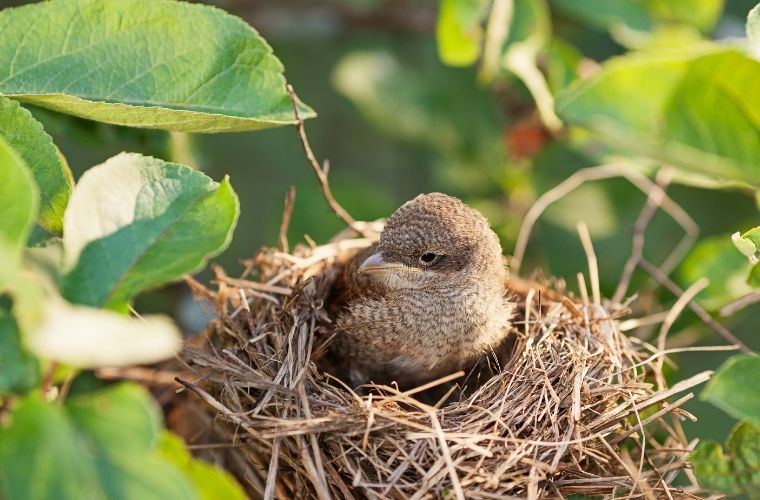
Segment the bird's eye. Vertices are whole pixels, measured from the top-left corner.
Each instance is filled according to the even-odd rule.
[[[431,252],[426,252],[419,257],[419,261],[424,264],[429,265],[433,263],[438,259],[439,255],[435,253]]]

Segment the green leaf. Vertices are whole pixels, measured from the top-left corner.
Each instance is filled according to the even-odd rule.
[[[760,154],[760,87],[753,83],[760,80],[760,63],[733,49],[707,45],[686,52],[678,51],[659,56],[649,53],[629,55],[610,60],[594,78],[570,87],[557,97],[557,112],[567,121],[589,128],[606,141],[635,153],[669,163],[686,171],[754,185],[760,183],[760,165],[756,162]]]
[[[218,499],[243,500],[247,497],[241,487],[229,473],[202,461],[193,459],[180,438],[168,432],[164,432],[159,447],[161,456],[166,460],[174,465],[183,472],[188,480],[192,481],[198,492],[200,500],[213,500]]]
[[[734,356],[728,360],[721,366],[702,392],[700,397],[718,407],[735,418],[746,420],[760,426],[760,391],[756,385],[760,379],[760,357],[754,356]]]
[[[748,285],[754,288],[760,288],[760,262],[756,263],[750,271],[747,281]]]
[[[706,33],[714,27],[721,15],[724,5],[724,0],[691,0],[687,3],[682,0],[648,0],[648,7],[654,17],[661,22],[674,23],[678,23],[693,26]]]
[[[28,353],[21,343],[21,335],[16,321],[10,312],[0,307],[0,368],[0,394],[11,392],[16,393],[23,393],[29,391],[39,383],[39,365],[36,359]]]
[[[623,29],[645,32],[651,31],[652,26],[651,17],[643,2],[634,0],[617,0],[613,2],[593,0],[551,0],[552,5],[570,15],[593,26],[613,32]]]
[[[734,493],[738,492],[738,486],[736,478],[732,474],[731,467],[731,463],[726,455],[725,455],[721,444],[713,441],[704,441],[698,445],[694,452],[690,455],[689,459],[693,465],[695,473],[702,487],[707,489],[729,493]]]
[[[65,113],[111,124],[192,132],[219,132],[252,130],[294,123],[292,104],[286,89],[282,65],[264,39],[242,20],[213,7],[169,0],[123,0],[105,3],[99,0],[53,0],[0,11],[0,94]],[[303,105],[303,117],[315,116],[312,110]]]
[[[746,32],[751,44],[756,50],[760,51],[760,2],[749,12],[746,25]]]
[[[740,423],[734,428],[725,445],[725,449],[718,443],[710,441],[702,442],[689,457],[694,467],[694,471],[702,487],[711,490],[730,494],[743,493],[750,493],[760,487],[760,427],[747,423]]]
[[[739,235],[732,236],[732,239],[739,250],[747,257],[751,257],[760,252],[760,226],[757,226]]]
[[[227,179],[219,183],[190,168],[135,154],[123,153],[87,171],[80,180],[72,196],[64,217],[64,245],[66,274],[62,284],[63,295],[71,302],[123,310],[134,295],[143,290],[175,280],[202,267],[206,259],[221,252],[229,243],[239,212],[238,199]]]
[[[22,158],[0,136],[0,215],[0,291],[18,271],[19,259],[37,213],[38,203],[38,192],[32,176]]]
[[[39,188],[41,205],[38,222],[41,226],[53,233],[60,233],[63,225],[63,215],[73,184],[72,174],[65,160],[53,143],[52,138],[43,130],[42,126],[29,112],[14,101],[0,96],[0,136],[14,149],[29,168]]]
[[[10,416],[10,426],[0,430],[0,497],[36,500],[65,498],[112,499],[196,499],[193,487],[174,466],[159,456],[156,450],[159,425],[159,411],[145,390],[132,384],[121,384],[98,391],[71,396],[64,406],[45,403],[36,395],[21,401]]]
[[[548,43],[551,33],[550,14],[546,0],[515,0],[513,17],[506,43],[502,60],[503,67],[520,79],[532,95],[542,122],[547,129],[557,132],[562,128],[562,124],[554,109],[554,97],[551,93],[545,77],[538,67],[537,59]]]
[[[126,454],[148,452],[158,445],[162,424],[161,413],[144,389],[134,384],[121,383],[99,391],[87,392],[73,396],[67,401],[66,408],[70,417],[81,427],[87,429],[88,437],[95,443],[113,443],[118,436],[122,437],[119,451]]]
[[[53,360],[73,366],[87,368],[125,366],[162,361],[177,354],[181,346],[181,334],[170,318],[165,316],[145,315],[138,318],[128,317],[112,311],[83,306],[73,306],[59,299],[45,301],[42,316],[42,321],[27,333],[27,343],[32,352],[41,358]]]
[[[704,277],[708,278],[710,282],[708,287],[697,297],[698,302],[704,307],[710,310],[716,310],[733,300],[752,291],[745,281],[750,264],[733,246],[729,238],[722,235],[702,239],[692,250],[684,260],[679,268],[678,276],[680,284],[687,286]]]
[[[452,66],[468,66],[476,62],[480,54],[482,34],[481,21],[485,4],[485,0],[442,0],[440,4],[436,33],[439,56],[443,63]]]

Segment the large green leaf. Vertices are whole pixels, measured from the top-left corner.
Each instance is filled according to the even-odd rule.
[[[739,423],[732,432],[723,448],[720,443],[709,441],[703,441],[689,457],[694,467],[694,471],[702,487],[712,490],[730,494],[741,493],[749,494],[750,498],[756,498],[751,492],[756,492],[760,484],[760,427],[747,423]]]
[[[12,147],[26,163],[39,187],[41,203],[39,217],[39,224],[52,233],[61,233],[63,215],[73,184],[71,172],[65,160],[53,143],[52,138],[43,130],[42,126],[29,112],[14,101],[0,96],[0,136]]]
[[[760,357],[754,356],[733,356],[721,366],[702,392],[701,398],[715,405],[737,419],[744,419],[760,426],[760,392],[757,386],[760,375]]]
[[[689,0],[687,3],[682,0],[648,0],[647,4],[653,16],[658,20],[670,23],[679,23],[695,27],[705,32],[711,30],[719,19],[724,7],[724,0]]]
[[[64,244],[66,273],[62,287],[64,297],[74,303],[122,309],[139,291],[177,279],[200,268],[208,257],[216,254],[228,246],[239,212],[238,199],[227,179],[219,183],[190,168],[135,154],[123,153],[87,171],[77,184],[64,217]]]
[[[640,54],[629,55],[609,61],[595,77],[573,86],[558,96],[556,109],[566,121],[590,128],[603,139],[633,152],[667,162],[689,172],[752,184],[760,184],[760,105],[760,63],[734,49],[711,46],[704,46],[687,52],[672,52],[666,55]]]
[[[730,238],[724,235],[718,235],[701,240],[692,250],[684,260],[678,270],[678,279],[683,286],[687,287],[702,278],[708,278],[709,286],[698,295],[697,299],[699,303],[709,310],[716,310],[737,298],[752,291],[746,283],[747,274],[750,268],[750,263],[734,247]]]
[[[478,58],[481,49],[482,29],[480,25],[485,4],[485,0],[442,0],[440,4],[436,32],[437,45],[440,58],[445,64],[453,66],[467,66],[473,64]]]
[[[160,455],[183,472],[186,476],[195,486],[201,500],[214,500],[218,499],[233,500],[244,500],[246,496],[241,487],[229,473],[202,461],[193,459],[181,439],[168,432],[164,432],[159,445]]]
[[[37,212],[38,202],[38,192],[32,176],[23,160],[5,140],[0,137],[0,291],[16,273],[21,253],[25,244]]]
[[[642,32],[649,31],[652,27],[651,17],[644,3],[636,0],[618,0],[613,2],[594,0],[550,0],[551,4],[569,15],[596,27],[613,31],[623,29],[633,30]]]
[[[193,486],[173,465],[159,456],[156,449],[160,428],[160,413],[144,389],[132,384],[122,384],[106,389],[70,397],[65,406],[45,403],[35,395],[21,401],[11,415],[10,426],[0,430],[0,497],[35,500],[68,498],[109,499],[187,499],[196,498]]]
[[[21,343],[21,335],[16,321],[9,311],[0,306],[0,368],[0,394],[11,392],[25,392],[34,387],[39,382],[39,366],[37,360],[24,349]]]
[[[623,42],[646,36],[660,25],[665,24],[669,25],[676,24],[708,31],[715,25],[723,9],[724,0],[690,0],[686,3],[682,0],[621,0],[611,1],[589,0],[551,0],[552,4],[569,15],[592,26],[609,31],[615,39]]]
[[[181,334],[170,318],[162,316],[144,315],[139,318],[130,317],[111,311],[85,306],[73,306],[58,298],[44,301],[41,323],[35,325],[27,332],[26,342],[30,350],[39,357],[64,363],[72,366],[89,368],[123,366],[161,361],[176,355],[181,347]]]
[[[99,0],[53,0],[0,12],[0,94],[62,112],[112,124],[193,132],[213,132],[255,130],[295,122],[292,105],[286,89],[282,65],[263,38],[242,20],[213,7],[167,0],[121,0],[117,2],[103,2]],[[304,117],[313,116],[313,112],[304,106]]]

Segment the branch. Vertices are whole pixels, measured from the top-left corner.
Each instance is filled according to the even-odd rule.
[[[730,343],[738,346],[739,350],[747,354],[755,354],[744,343],[735,336],[725,327],[716,321],[700,306],[695,301],[689,300],[688,306],[700,319],[714,331]],[[649,274],[662,286],[678,297],[684,296],[684,291],[676,284],[661,270],[646,260],[642,258],[639,263],[640,267]]]
[[[284,202],[284,209],[279,230],[279,248],[282,252],[287,253],[289,252],[289,246],[287,237],[287,233],[291,218],[296,194],[295,186],[291,185],[286,195]]]
[[[520,229],[514,251],[512,265],[514,273],[518,275],[533,228],[538,219],[549,206],[580,186],[590,181],[622,177],[626,179],[644,193],[648,195],[654,190],[662,191],[656,184],[639,172],[621,163],[613,163],[585,168],[577,171],[565,180],[539,197],[527,213]],[[671,255],[662,266],[667,276],[696,239],[699,229],[691,217],[665,193],[662,193],[662,209],[672,217],[684,230],[686,234]]]
[[[756,303],[760,303],[760,291],[753,291],[723,306],[720,310],[720,315],[724,317],[730,316],[742,309],[748,306]]]
[[[303,120],[301,116],[298,104],[298,100],[292,85],[288,84],[287,87],[293,106],[296,122],[295,126],[308,161],[318,180],[323,196],[332,210],[346,225],[364,236],[369,236],[356,222],[351,216],[335,199],[331,191],[328,180],[329,164],[326,160],[323,167],[320,165],[311,148],[306,134]]]
[[[664,168],[659,170],[655,178],[656,184],[659,189],[654,189],[649,192],[646,203],[642,209],[633,227],[632,246],[631,254],[626,262],[617,287],[612,299],[616,303],[620,303],[623,299],[630,285],[631,280],[640,260],[643,256],[643,252],[645,240],[645,232],[654,215],[661,204],[667,187],[672,179],[673,173],[670,169]]]

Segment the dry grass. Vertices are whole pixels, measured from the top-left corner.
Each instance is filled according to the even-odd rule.
[[[218,291],[198,290],[213,305],[218,319],[211,324],[205,347],[187,350],[184,359],[197,375],[196,382],[180,382],[201,396],[187,401],[209,408],[216,416],[215,433],[231,445],[215,452],[235,455],[224,459],[258,498],[439,498],[566,497],[571,494],[663,498],[683,497],[699,491],[694,483],[685,490],[671,486],[694,444],[684,436],[680,420],[694,417],[679,407],[694,396],[688,390],[710,377],[705,372],[668,388],[663,378],[664,344],[656,346],[621,333],[619,318],[627,313],[626,307],[592,298],[575,299],[520,281],[521,312],[515,324],[516,352],[496,374],[470,395],[437,408],[417,401],[416,391],[401,392],[386,386],[361,397],[318,369],[313,361],[314,350],[330,331],[331,320],[325,303],[342,264],[372,239],[351,237],[348,231],[326,246],[298,246],[292,254],[272,249],[259,251],[241,278],[230,278],[217,269]],[[697,289],[686,292],[669,313],[661,316],[661,339]],[[379,231],[379,225],[363,225],[364,235]],[[626,320],[627,329],[636,328],[636,320]]]

